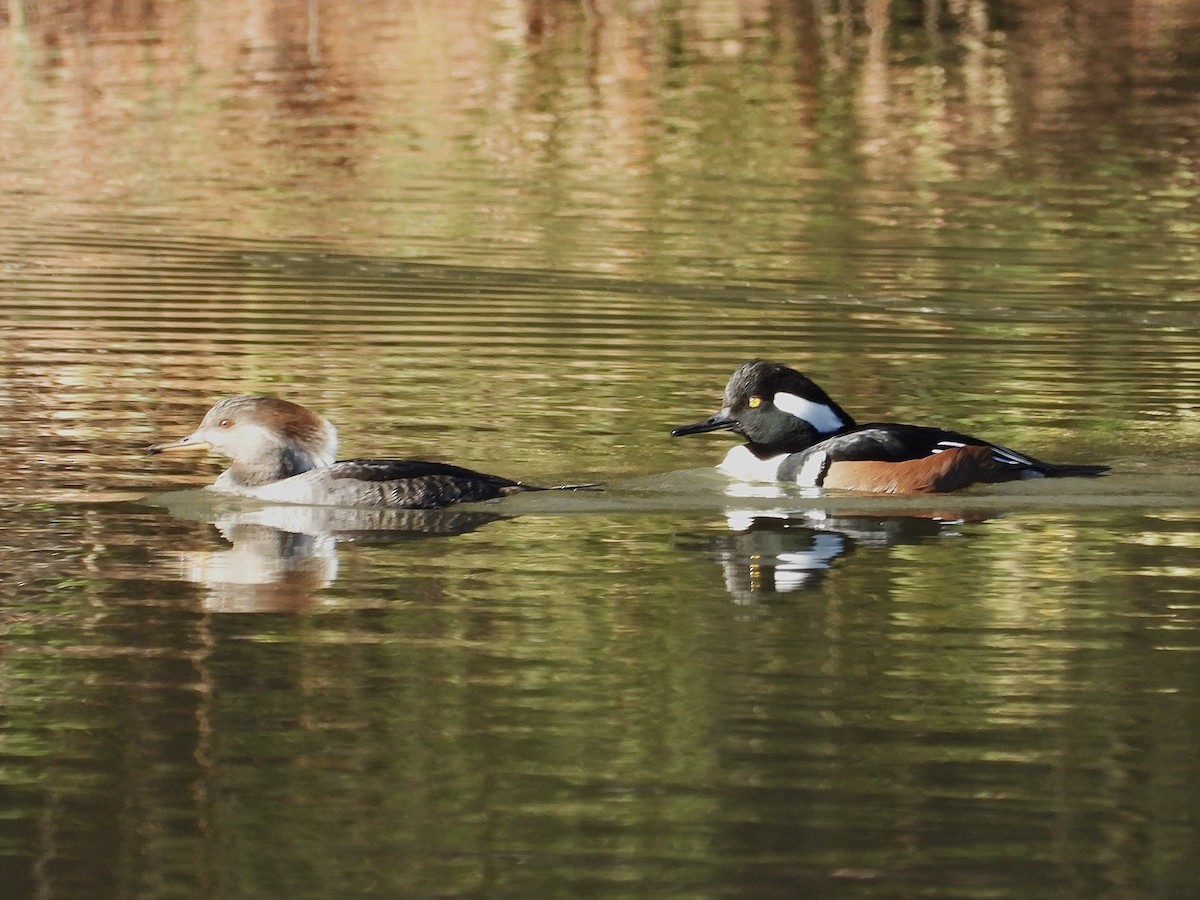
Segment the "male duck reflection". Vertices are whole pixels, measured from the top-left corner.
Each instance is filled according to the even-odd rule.
[[[953,491],[973,484],[1041,477],[1096,476],[1108,471],[1108,466],[1051,464],[971,436],[934,427],[889,423],[860,425],[811,380],[795,370],[780,364],[753,359],[738,368],[727,383],[724,408],[707,420],[674,429],[673,437],[726,429],[745,437],[748,443],[730,451],[719,468],[736,477],[756,481],[793,481],[803,486],[886,493],[928,493]]]
[[[461,502],[483,501],[526,491],[595,488],[593,484],[542,488],[448,464],[407,459],[360,459],[336,461],[337,431],[330,421],[299,405],[272,397],[242,396],[222,400],[211,408],[193,433],[177,441],[150,446],[150,454],[208,448],[231,459],[232,464],[209,489],[270,502],[330,506],[412,509],[434,509]]]

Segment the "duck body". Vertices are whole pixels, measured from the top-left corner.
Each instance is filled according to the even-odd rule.
[[[936,493],[953,491],[977,483],[993,483],[1027,478],[1102,475],[1108,466],[1047,463],[1030,456],[960,432],[934,427],[884,422],[859,425],[817,385],[796,370],[777,363],[754,360],[739,366],[727,384],[724,408],[707,420],[675,429],[671,434],[678,436],[728,429],[746,438],[746,444],[731,450],[719,468],[742,480],[794,482],[802,486],[881,493]]]
[[[289,477],[257,485],[246,485],[229,476],[232,469],[223,473],[209,489],[218,492],[272,502],[296,503],[305,505],[415,509],[434,509],[462,502],[484,501],[524,491],[541,489],[507,479],[448,464],[417,460],[393,459],[355,459],[336,462]]]
[[[409,509],[435,509],[461,502],[482,501],[543,488],[445,463],[404,459],[357,459],[336,461],[337,431],[327,419],[298,404],[272,397],[244,396],[222,400],[211,408],[195,432],[177,441],[150,446],[150,454],[210,449],[231,459],[231,465],[208,490],[270,502],[311,505]]]

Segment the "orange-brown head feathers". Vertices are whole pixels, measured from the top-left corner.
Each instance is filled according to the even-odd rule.
[[[220,401],[207,412],[196,431],[180,440],[151,447],[150,453],[209,448],[233,461],[231,469],[223,475],[241,484],[259,484],[292,476],[316,468],[332,464],[336,460],[337,432],[331,422],[302,406],[277,398],[257,396],[239,396]]]

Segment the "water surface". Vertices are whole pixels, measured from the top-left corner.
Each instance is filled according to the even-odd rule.
[[[11,3],[0,48],[0,440],[0,573],[0,879],[15,896],[700,896],[1000,897],[1187,896],[1196,880],[1200,503],[1200,394],[1196,14],[1187,4],[898,4],[784,9],[772,4],[332,3],[78,4],[69,12]],[[824,496],[732,484],[711,469],[731,444],[728,434],[670,440],[669,429],[715,412],[728,373],[754,355],[800,366],[858,418],[947,424],[1055,461],[1111,463],[1107,479],[1016,483],[923,500]],[[253,391],[309,404],[339,425],[343,456],[425,455],[544,484],[601,480],[604,493],[523,495],[501,504],[387,518],[237,504],[202,493],[220,460],[146,458],[145,445],[188,433],[217,398]]]

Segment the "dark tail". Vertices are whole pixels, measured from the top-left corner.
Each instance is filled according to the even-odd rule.
[[[1072,464],[1055,464],[1039,462],[1038,471],[1046,477],[1097,477],[1106,474],[1111,468],[1106,465]]]
[[[603,491],[603,483],[593,483],[553,486],[548,487],[542,486],[532,485],[524,483],[517,483],[505,491],[506,494],[510,494],[523,492],[546,491]]]

